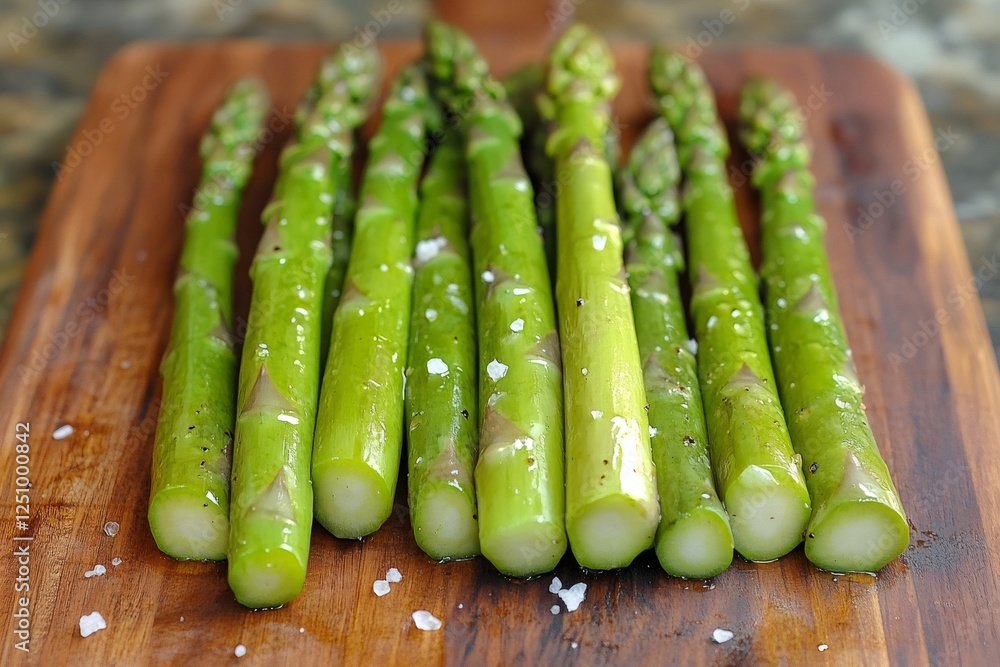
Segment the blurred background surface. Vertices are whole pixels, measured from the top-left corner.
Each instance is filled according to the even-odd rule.
[[[941,156],[973,267],[1000,256],[1000,120],[1000,0],[732,0],[554,0],[555,12],[549,22],[560,26],[569,15],[598,27],[609,39],[667,42],[696,55],[699,50],[730,46],[793,44],[867,52],[910,76],[917,84],[934,128],[957,135],[957,139]],[[117,49],[131,41],[149,39],[189,40],[258,37],[286,40],[335,40],[354,35],[379,12],[392,8],[391,19],[379,27],[379,39],[416,37],[433,8],[427,0],[106,0],[0,0],[0,211],[0,338],[9,318],[48,191],[54,180],[53,164],[61,160],[100,68]],[[503,29],[532,31],[519,17],[504,14],[504,2],[454,1],[465,14],[480,14]],[[980,292],[995,348],[1000,348],[1000,276],[980,284]],[[543,36],[551,26],[535,26]]]

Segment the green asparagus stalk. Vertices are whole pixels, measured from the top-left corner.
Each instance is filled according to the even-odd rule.
[[[642,371],[628,286],[624,275],[622,241],[614,197],[611,168],[605,157],[604,141],[610,122],[610,101],[620,86],[608,46],[593,30],[575,24],[557,41],[550,56],[543,112],[555,124],[546,149],[556,161],[558,263],[556,293],[561,332],[565,399],[567,528],[571,548],[580,566],[595,569],[622,568],[652,544],[659,518],[655,473],[651,455]]]
[[[477,455],[476,339],[474,303],[464,182],[465,162],[462,147],[456,137],[448,137],[435,151],[421,186],[421,205],[417,220],[414,282],[406,392],[410,515],[416,542],[425,553],[438,560],[464,558],[479,554],[479,532],[473,476]]]
[[[153,452],[152,483],[148,517],[157,548],[176,559],[224,560],[229,534],[229,484],[237,379],[236,356],[231,335],[233,319],[233,268],[238,254],[234,238],[242,192],[249,178],[258,140],[270,102],[266,89],[258,79],[247,78],[235,83],[214,115],[200,147],[204,168],[187,226],[179,273],[174,285],[175,311],[170,343],[162,365],[163,393]]]
[[[361,185],[360,206],[355,219],[354,239],[342,297],[334,318],[331,344],[321,391],[312,467],[317,520],[337,538],[358,538],[376,531],[391,514],[402,452],[403,424],[403,376],[407,358],[413,272],[411,261],[414,249],[414,225],[417,209],[417,185],[425,152],[426,121],[431,107],[421,67],[410,65],[397,77],[383,108],[380,128],[369,144],[369,162]]]
[[[538,233],[531,188],[523,167],[517,141],[522,128],[500,85],[490,77],[487,64],[468,37],[448,24],[431,22],[428,32],[428,52],[438,94],[456,117],[465,139],[473,227],[471,237],[476,288],[479,353],[479,390],[480,452],[475,473],[482,553],[505,575],[528,576],[552,570],[565,552],[562,420],[562,382],[554,308],[542,241]]]
[[[755,80],[743,89],[740,110],[745,142],[757,159],[753,179],[762,196],[763,277],[770,343],[781,399],[786,410],[792,443],[803,460],[813,509],[805,543],[805,555],[820,568],[836,571],[876,571],[902,553],[908,545],[909,532],[904,510],[866,418],[863,394],[840,315],[824,244],[825,221],[816,212],[804,126],[793,96],[771,80]]]
[[[665,571],[677,577],[706,578],[720,573],[730,565],[733,555],[733,538],[727,513],[717,495],[709,459],[706,427],[697,369],[696,350],[689,339],[679,284],[683,261],[678,244],[668,227],[677,223],[680,213],[676,187],[680,177],[672,132],[663,118],[651,122],[633,149],[627,168],[622,171],[622,199],[635,237],[626,249],[628,275],[647,400],[651,443],[656,470],[661,516],[655,542],[656,555]]]
[[[699,68],[680,54],[657,48],[650,62],[650,82],[661,110],[676,135],[680,162],[686,177],[684,201],[689,249],[688,267],[693,291],[691,306],[699,352],[698,367],[706,414],[712,464],[718,489],[730,517],[736,549],[749,560],[767,561],[785,554],[801,542],[811,509],[799,458],[793,451],[775,384],[755,275],[736,213],[732,192],[726,177],[725,158],[730,147],[718,119],[710,86]]]
[[[331,262],[330,231],[338,165],[351,161],[353,131],[364,119],[378,87],[378,63],[375,49],[349,52],[340,49],[324,62],[319,79],[323,84],[312,106],[302,110],[296,138],[282,152],[277,192],[261,216],[266,226],[251,268],[253,291],[241,366],[233,473],[232,526],[229,551],[229,582],[240,604],[257,608],[281,605],[299,594],[305,578],[312,521],[313,500],[309,471],[320,371],[320,340],[324,284]]]
[[[352,163],[348,161],[337,164],[335,179],[337,186],[333,207],[331,233],[332,262],[325,281],[321,341],[321,359],[326,360],[332,331],[332,320],[341,296],[346,272],[350,256],[352,221],[357,208],[352,192]]]

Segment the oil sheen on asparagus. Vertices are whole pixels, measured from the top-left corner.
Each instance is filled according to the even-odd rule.
[[[730,565],[733,555],[733,538],[727,513],[716,493],[708,451],[708,439],[697,370],[696,348],[689,338],[679,283],[684,261],[678,243],[669,227],[677,223],[680,213],[677,188],[679,172],[672,132],[663,118],[653,121],[639,138],[622,173],[621,195],[633,239],[626,248],[626,260],[649,414],[650,437],[656,470],[661,516],[655,542],[656,555],[665,571],[675,576],[704,579],[720,573]]]
[[[688,268],[693,290],[691,308],[697,342],[699,376],[705,407],[712,463],[718,490],[730,516],[736,549],[749,560],[771,560],[786,554],[801,542],[811,509],[799,456],[793,452],[772,369],[757,283],[728,182],[725,159],[730,147],[716,112],[712,91],[699,67],[681,55],[661,48],[654,51],[650,65],[650,83],[661,111],[676,135],[679,159],[686,179],[683,201],[687,224]]]
[[[233,314],[233,270],[238,252],[234,239],[242,192],[250,176],[256,146],[269,105],[266,89],[258,79],[245,79],[235,84],[215,113],[201,145],[203,173],[187,223],[179,274],[174,285],[175,314],[169,347],[162,363],[163,393],[153,452],[152,481],[148,519],[159,550],[178,559],[217,560],[225,559],[229,534],[230,470],[236,396],[237,362],[232,336]]]
[[[478,445],[475,312],[468,231],[464,152],[459,137],[447,135],[435,150],[420,188],[421,202],[416,226],[415,267],[405,405],[407,423],[409,508],[416,544],[436,560],[464,558],[479,554],[479,530],[473,477]]]
[[[275,195],[261,216],[266,226],[251,267],[253,290],[240,374],[236,438],[234,454],[229,557],[229,583],[239,602],[253,608],[272,607],[286,603],[300,592],[305,579],[313,514],[313,497],[309,474],[321,361],[320,344],[325,279],[331,263],[330,230],[338,164],[350,160],[354,129],[363,121],[378,86],[378,62],[374,48],[351,51],[339,50],[321,64],[322,88],[301,112],[296,137],[282,152]]]
[[[566,442],[566,521],[571,549],[580,565],[594,570],[626,567],[638,554],[652,545],[659,518],[655,473],[651,455],[642,370],[628,287],[624,274],[622,240],[613,191],[612,170],[605,156],[604,140],[610,123],[610,102],[620,86],[611,52],[601,37],[582,25],[573,25],[557,40],[549,57],[543,113],[554,124],[546,148],[556,162],[558,263],[556,293],[562,341]]]
[[[464,134],[473,226],[471,236],[476,291],[479,352],[480,450],[475,476],[482,552],[503,574],[525,576],[551,571],[565,552],[561,375],[555,317],[542,239],[538,234],[531,187],[524,170],[517,141],[522,128],[499,83],[490,77],[487,64],[468,37],[445,23],[433,22],[428,29],[428,51],[437,93],[449,108],[450,119]]]
[[[417,185],[425,153],[426,122],[431,109],[423,69],[415,63],[405,68],[393,83],[391,92],[383,107],[381,125],[369,145],[369,158],[362,184],[344,290],[334,317],[330,349],[321,391],[312,466],[317,519],[330,532],[340,538],[359,538],[375,531],[391,516],[402,450],[403,426],[403,378],[407,357],[413,273],[414,226],[417,209]]]
[[[771,80],[760,79],[747,84],[743,92],[740,109],[744,140],[757,159],[753,179],[762,196],[763,278],[772,357],[793,445],[803,460],[813,508],[805,542],[805,555],[820,568],[836,571],[876,571],[902,553],[909,543],[909,530],[903,507],[874,439],[863,404],[863,393],[841,319],[824,245],[825,220],[817,214],[813,197],[814,180],[808,169],[810,155],[805,141],[803,120],[793,96]]]

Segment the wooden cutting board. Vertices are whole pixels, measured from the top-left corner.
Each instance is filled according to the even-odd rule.
[[[126,48],[108,64],[93,93],[47,207],[28,274],[0,359],[0,431],[3,443],[0,536],[6,544],[0,568],[7,591],[0,599],[3,664],[109,664],[234,662],[238,643],[253,664],[395,662],[522,664],[591,663],[665,663],[989,664],[1000,646],[998,615],[1000,552],[1000,386],[994,358],[934,144],[946,149],[948,136],[930,128],[913,86],[886,68],[858,55],[800,50],[709,51],[703,60],[717,91],[723,115],[731,124],[739,85],[751,72],[775,76],[808,104],[820,206],[829,223],[829,252],[873,427],[912,520],[912,547],[877,576],[834,576],[811,567],[800,551],[772,564],[737,563],[709,583],[668,578],[650,553],[619,573],[584,573],[568,556],[555,571],[565,585],[587,582],[587,598],[577,612],[552,615],[551,576],[529,581],[506,580],[482,559],[437,565],[419,552],[410,533],[403,494],[388,525],[365,541],[338,541],[316,527],[306,591],[284,609],[252,613],[236,604],[225,582],[225,564],[175,562],[156,551],[146,523],[150,454],[160,395],[157,371],[171,322],[171,284],[183,235],[181,205],[189,203],[199,174],[198,139],[223,91],[239,76],[255,71],[269,82],[277,109],[291,112],[328,45],[295,46],[244,41],[194,45],[143,44]],[[246,271],[288,123],[276,115],[277,135],[261,157],[242,212],[239,305],[245,313],[249,290]],[[626,147],[652,113],[644,78],[646,47],[624,45],[615,49],[626,85],[614,108]],[[25,528],[16,524],[16,442],[21,422],[29,425],[30,509]],[[739,169],[744,154],[733,159],[742,217],[756,252],[756,207]],[[384,45],[390,75],[420,50],[416,42]],[[29,598],[30,656],[15,647],[21,597]],[[96,609],[108,620],[108,629],[81,639],[77,621]],[[409,615],[425,608],[445,621],[442,631],[422,632]],[[371,587],[392,566],[405,578],[380,599]],[[516,48],[494,63],[504,73],[529,55]],[[711,642],[716,627],[736,633],[725,645]],[[997,266],[978,262],[974,269],[988,280]],[[105,576],[84,578],[98,562],[109,569]],[[67,423],[75,432],[58,441],[52,433]],[[103,533],[107,521],[121,523],[116,537]],[[28,545],[26,567],[11,553]],[[31,589],[15,593],[19,576]]]

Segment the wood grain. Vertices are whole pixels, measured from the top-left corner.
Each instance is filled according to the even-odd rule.
[[[665,577],[650,553],[622,572],[584,573],[568,556],[555,571],[565,584],[588,582],[587,599],[577,612],[551,615],[550,577],[520,582],[501,577],[483,560],[436,565],[420,553],[411,537],[402,492],[390,524],[364,542],[338,541],[316,527],[306,592],[284,609],[253,614],[236,604],[225,583],[225,564],[176,563],[157,552],[145,522],[150,454],[159,398],[157,369],[169,332],[172,280],[183,232],[180,204],[189,203],[198,174],[197,141],[224,89],[241,74],[257,72],[269,82],[277,110],[290,113],[327,47],[241,41],[198,45],[147,44],[128,47],[107,65],[70,146],[81,158],[66,168],[49,201],[23,290],[0,357],[0,431],[3,443],[0,535],[8,554],[1,563],[2,664],[234,663],[233,647],[244,643],[250,663],[318,662],[547,663],[824,664],[989,664],[1000,647],[1000,624],[991,607],[1000,595],[1000,463],[994,449],[1000,437],[1000,388],[996,366],[930,129],[913,86],[878,64],[855,55],[797,50],[711,51],[703,58],[728,123],[733,119],[738,86],[750,73],[771,75],[793,88],[802,100],[830,95],[809,112],[820,206],[829,223],[828,244],[844,315],[866,393],[872,424],[910,515],[913,545],[876,578],[837,576],[815,570],[798,551],[774,564],[740,562],[710,583]],[[242,212],[239,311],[248,307],[247,268],[287,121],[262,154]],[[643,46],[615,47],[626,85],[614,109],[627,146],[650,116]],[[15,525],[16,425],[30,422],[30,517],[27,531]],[[30,544],[30,656],[15,649],[18,562],[12,550]],[[858,235],[858,208],[874,209],[897,180],[904,190]],[[742,184],[737,196],[751,244],[756,246],[756,200]],[[384,45],[390,75],[421,49],[415,42]],[[443,631],[422,633],[409,618],[416,609],[428,609],[446,622]],[[405,579],[382,599],[370,587],[390,567],[399,567]],[[77,619],[96,609],[110,627],[84,640]],[[496,68],[509,71],[532,52],[508,50]],[[718,646],[709,639],[717,626],[736,632],[734,640]],[[51,433],[64,423],[74,426],[73,436],[56,442]],[[98,562],[109,567],[104,577],[83,577]],[[742,183],[740,152],[732,161],[733,181]],[[114,539],[102,532],[110,519],[122,525]],[[988,279],[997,272],[977,259],[975,267]]]

